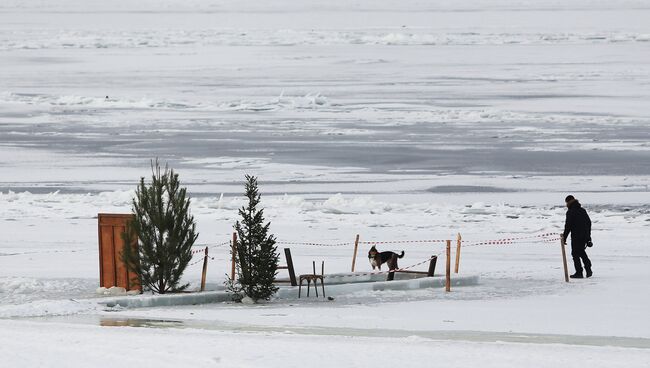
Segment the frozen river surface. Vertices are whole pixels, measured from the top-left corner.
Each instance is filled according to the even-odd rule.
[[[216,3],[192,1],[138,2],[86,2],[70,0],[53,4],[4,0],[0,8],[0,165],[16,175],[2,177],[2,188],[30,188],[42,183],[65,189],[105,180],[107,175],[87,167],[147,168],[149,158],[160,157],[177,168],[198,169],[198,180],[209,180],[217,170],[255,171],[268,180],[303,180],[306,176],[292,173],[277,179],[268,167],[318,167],[323,181],[338,170],[367,174],[650,175],[650,63],[650,6],[643,1],[593,2],[470,2],[466,4],[406,2],[330,2]],[[137,178],[140,174],[115,170],[112,180]]]

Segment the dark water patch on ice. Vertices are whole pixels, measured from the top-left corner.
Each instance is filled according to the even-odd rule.
[[[204,320],[181,320],[146,318],[112,317],[104,317],[88,315],[77,315],[60,317],[36,318],[37,321],[47,322],[81,324],[93,324],[105,327],[167,328],[176,329],[193,329],[239,333],[243,332],[252,333],[274,333],[307,336],[333,336],[387,338],[412,338],[416,337],[436,341],[457,341],[491,343],[500,343],[553,344],[600,347],[605,346],[641,349],[650,349],[650,339],[637,337],[601,336],[533,333],[525,332],[506,332],[462,330],[413,330],[380,328],[374,329],[343,327],[305,326],[301,327],[293,326],[268,326],[234,323],[229,323],[217,320],[212,321]]]
[[[97,190],[93,190],[85,188],[79,188],[64,186],[0,186],[0,193],[14,192],[15,193],[23,193],[27,192],[31,194],[51,194],[55,193],[66,194],[96,194],[102,191]]]
[[[447,186],[438,186],[430,188],[426,191],[434,193],[496,193],[517,192],[514,190],[505,188],[486,186],[475,186],[453,185]]]
[[[579,143],[567,142],[562,152],[553,152],[554,146],[544,151],[544,143],[534,143],[535,133],[520,133],[504,132],[497,127],[478,126],[472,127],[422,124],[418,126],[389,127],[354,125],[357,129],[371,129],[373,134],[352,137],[322,136],[308,129],[289,132],[280,127],[274,131],[256,130],[234,123],[228,127],[213,126],[199,131],[192,127],[171,134],[149,129],[131,129],[129,137],[111,134],[118,128],[102,128],[101,134],[90,139],[80,137],[79,132],[94,133],[96,128],[88,126],[60,127],[54,135],[30,134],[25,136],[7,135],[0,130],[0,138],[19,147],[33,147],[85,155],[110,153],[123,162],[125,157],[233,157],[253,159],[270,156],[277,163],[334,167],[355,167],[375,173],[406,172],[419,169],[434,173],[465,174],[476,172],[500,172],[506,174],[562,175],[568,173],[575,175],[650,175],[650,165],[646,165],[649,155],[646,151],[582,150]],[[639,127],[626,133],[618,133],[606,138],[631,141],[648,134],[647,129]],[[217,143],[204,140],[210,137],[222,139]],[[186,167],[181,159],[179,168]],[[612,129],[602,133],[612,133]]]
[[[157,328],[175,328],[184,327],[184,322],[177,320],[148,319],[140,318],[101,318],[99,322],[100,326],[107,327],[134,327]]]
[[[591,205],[587,203],[582,203],[583,207],[589,210],[596,212],[610,212],[617,215],[628,214],[632,215],[635,214],[643,215],[646,214],[650,214],[650,206],[646,205],[619,205],[617,204]]]

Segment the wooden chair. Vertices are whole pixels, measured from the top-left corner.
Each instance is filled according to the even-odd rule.
[[[301,289],[303,281],[308,281],[307,292],[307,297],[309,297],[309,291],[312,280],[314,283],[314,288],[316,292],[316,296],[318,297],[317,283],[319,279],[322,285],[323,297],[325,297],[324,280],[324,261],[322,262],[321,273],[320,275],[316,274],[315,261],[313,261],[313,274],[307,274],[299,275],[299,299],[301,295]]]

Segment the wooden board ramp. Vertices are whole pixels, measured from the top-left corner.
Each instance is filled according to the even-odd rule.
[[[287,264],[283,266],[282,265],[277,267],[277,270],[287,270],[289,275],[289,279],[275,279],[274,282],[277,283],[288,283],[292,286],[297,286],[297,281],[294,269],[290,248],[284,248],[285,257]]]

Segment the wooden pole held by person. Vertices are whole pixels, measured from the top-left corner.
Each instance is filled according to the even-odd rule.
[[[236,262],[236,252],[237,246],[236,248],[237,240],[237,233],[233,231],[232,238],[232,245],[231,250],[232,254],[231,259],[231,280],[233,281],[235,280]]]
[[[458,233],[457,236],[456,258],[455,261],[455,273],[458,273],[459,271],[459,265],[461,249],[461,244],[462,238],[460,233]]]
[[[352,261],[351,272],[355,272],[355,265],[357,256],[359,240],[359,234],[357,234],[355,239],[354,246],[354,250],[353,257]]]
[[[451,248],[451,240],[446,240],[446,278],[445,287],[447,293],[451,290],[451,255],[450,256]]]
[[[207,272],[208,254],[208,248],[206,245],[204,252],[204,258],[202,272],[201,285],[201,289],[199,290],[203,291],[205,290],[206,276]]]
[[[569,283],[569,278],[567,262],[566,255],[565,247],[566,243],[564,238],[562,236],[561,238],[561,248],[562,252],[563,264],[564,270],[565,282]]]

